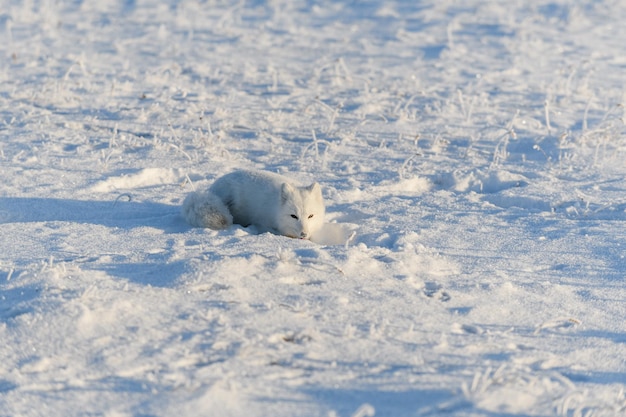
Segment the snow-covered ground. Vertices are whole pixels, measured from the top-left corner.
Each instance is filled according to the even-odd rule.
[[[626,46],[626,9],[619,0],[457,1],[125,0],[2,0],[0,18],[0,416],[338,416],[626,416]],[[320,245],[236,227],[220,232],[191,228],[181,219],[179,206],[188,192],[209,186],[216,177],[237,168],[256,168],[282,173],[305,185],[317,180],[323,187],[329,223]]]

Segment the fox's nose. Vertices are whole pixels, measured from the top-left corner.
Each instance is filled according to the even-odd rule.
[[[308,233],[304,231],[302,233],[301,231],[300,238],[303,239],[307,239],[308,237]]]

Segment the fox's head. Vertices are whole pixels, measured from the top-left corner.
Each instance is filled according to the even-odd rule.
[[[325,208],[320,185],[317,182],[307,187],[296,187],[287,183],[283,183],[281,190],[281,207],[278,214],[279,217],[278,222],[281,228],[280,232],[286,236],[294,238],[309,239],[313,233],[321,228],[324,222]]]

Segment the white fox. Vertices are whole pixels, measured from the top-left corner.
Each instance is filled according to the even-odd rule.
[[[207,191],[190,193],[183,202],[182,211],[184,217],[192,226],[225,229],[234,223],[244,226],[254,225],[262,232],[269,232],[293,238],[308,239],[324,225],[325,208],[320,185],[316,183],[306,187],[296,186],[283,176],[269,172],[240,170],[232,172],[217,179]]]

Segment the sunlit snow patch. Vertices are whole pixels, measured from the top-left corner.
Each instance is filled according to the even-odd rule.
[[[315,233],[310,240],[315,243],[322,245],[342,245],[348,243],[353,237],[355,232],[350,226],[336,223],[325,223],[321,229],[315,232]]]
[[[111,177],[99,182],[92,187],[92,191],[97,192],[108,192],[123,189],[131,189],[151,186],[179,182],[182,176],[179,169],[153,168],[145,168],[133,173],[116,177]]]

